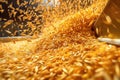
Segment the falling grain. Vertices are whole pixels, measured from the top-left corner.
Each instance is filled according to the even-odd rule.
[[[96,39],[91,29],[94,22],[96,18],[100,13],[102,8],[105,3],[106,0],[73,0],[75,1],[70,0],[66,0],[66,3],[64,0],[60,0],[60,4],[55,7],[52,8],[48,7],[38,7],[37,9],[29,6],[28,7],[25,13],[25,11],[18,8],[19,9],[13,9],[12,3],[9,7],[10,8],[14,10],[19,10],[19,11],[22,15],[18,15],[18,20],[20,20],[19,24],[16,26],[22,29],[28,27],[32,30],[41,25],[42,27],[40,38],[35,41],[33,40],[35,39],[30,39],[31,41],[30,42],[25,40],[23,41],[16,41],[16,44],[10,43],[12,42],[4,43],[0,42],[0,79],[7,80],[7,79],[12,80],[17,80],[19,79],[24,80],[28,79],[29,80],[119,80],[120,72],[120,49],[119,47],[100,42]],[[4,28],[5,28],[16,21],[10,20],[5,23]],[[27,2],[21,4],[18,0],[17,0],[17,4],[21,6],[24,6],[28,4]],[[39,17],[37,15],[42,8],[43,11],[42,16]],[[27,35],[24,33],[30,30],[26,29],[23,29],[21,35]],[[42,2],[42,0],[35,0],[36,2],[30,2],[34,4],[38,2]],[[42,25],[40,22],[41,17],[44,23]],[[39,12],[37,13],[35,15],[34,9]],[[6,31],[10,34],[12,34],[10,30]],[[16,13],[11,13],[10,15],[14,15],[14,17]],[[16,30],[13,35],[17,34]],[[35,34],[39,34],[39,32],[35,32]],[[21,21],[25,21],[25,23],[21,22]],[[5,0],[1,0],[4,1],[5,3]],[[41,6],[40,3],[39,6]]]

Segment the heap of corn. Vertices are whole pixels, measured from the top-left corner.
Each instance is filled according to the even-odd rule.
[[[28,43],[20,48],[21,49],[13,52],[11,51],[5,51],[7,50],[4,46],[5,43],[0,42],[0,80],[119,80],[120,78],[120,47],[104,43],[105,42],[99,42],[94,35],[94,33],[91,29],[93,25],[94,22],[101,12],[101,11],[106,3],[107,0],[95,0],[92,5],[90,5],[85,8],[81,7],[80,7],[79,11],[77,7],[73,9],[77,9],[72,11],[68,9],[68,14],[67,11],[64,15],[60,15],[64,9],[68,7],[69,9],[68,5],[65,7],[61,9],[60,6],[56,6],[57,9],[53,9],[55,10],[49,12],[49,14],[43,13],[43,17],[46,17],[44,26],[41,30],[41,34],[38,40],[33,43],[31,42],[34,46],[31,45],[27,47]],[[31,50],[27,48],[31,46]],[[12,42],[11,42],[11,44],[16,44]],[[51,16],[48,15],[51,14]],[[58,14],[57,12],[58,9]]]

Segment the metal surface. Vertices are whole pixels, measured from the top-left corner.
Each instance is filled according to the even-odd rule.
[[[5,37],[12,37],[10,38],[16,37],[17,39],[17,36],[32,36],[33,32],[37,29],[36,25],[38,25],[34,23],[35,27],[33,31],[30,24],[29,26],[27,22],[32,22],[33,24],[33,20],[34,21],[36,17],[33,15],[37,14],[40,15],[42,14],[38,14],[37,11],[34,10],[34,7],[35,9],[38,5],[38,3],[37,2],[33,4],[33,3],[31,2],[35,0],[19,0],[21,1],[17,0],[8,0],[4,1],[0,1],[0,10],[1,8],[0,13],[0,38]],[[31,19],[28,18],[29,13],[30,14],[32,14]],[[40,19],[38,20],[41,20],[41,16]],[[23,18],[26,17],[26,19]]]
[[[11,38],[15,38],[15,37],[17,38],[21,36],[21,38],[29,36],[33,36],[33,35],[37,30],[40,34],[40,30],[43,22],[42,21],[42,16],[41,18],[40,14],[41,16],[43,11],[42,8],[38,9],[37,8],[41,6],[49,7],[47,6],[53,7],[59,4],[58,1],[59,0],[50,0],[52,1],[46,0],[41,1],[31,0],[7,0],[3,1],[0,1],[0,40],[1,42],[1,38],[6,39],[7,39],[8,36],[9,40]],[[31,25],[28,25],[28,23],[33,23],[31,24],[35,26],[34,31]],[[36,20],[38,19],[40,24],[36,23],[35,24],[35,20]],[[31,19],[29,19],[29,17],[27,15],[31,16]],[[7,25],[6,27],[6,23],[9,23],[11,24],[7,24]],[[36,18],[36,15],[40,15],[38,16]],[[24,18],[25,16],[25,20]]]
[[[116,44],[118,44],[113,41],[117,39],[117,42],[120,42],[120,0],[109,0],[108,3],[104,9],[102,13],[95,24],[95,29],[96,33],[99,38],[100,41],[103,41],[114,44],[115,43]]]
[[[17,41],[27,40],[34,39],[36,39],[30,36],[16,36],[14,37],[0,37],[0,42],[4,42],[2,43],[6,42]]]

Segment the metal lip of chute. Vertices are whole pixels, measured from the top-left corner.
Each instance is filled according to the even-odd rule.
[[[32,36],[16,36],[12,37],[0,37],[0,42],[4,42],[17,41],[28,40],[32,38]]]
[[[120,39],[116,39],[106,38],[99,37],[98,40],[102,42],[106,42],[106,43],[118,46],[120,46]]]

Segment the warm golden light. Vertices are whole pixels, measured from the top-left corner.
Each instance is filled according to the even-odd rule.
[[[85,2],[80,2],[83,0],[60,0],[60,4],[52,8],[48,6],[49,7],[44,6],[40,6],[34,10],[38,10],[42,9],[44,10],[42,14],[43,15],[34,15],[38,18],[33,20],[34,24],[31,23],[33,22],[27,22],[30,26],[32,28],[38,27],[35,25],[37,22],[39,25],[39,20],[38,16],[42,16],[43,23],[41,28],[40,29],[41,32],[38,39],[34,39],[6,42],[0,42],[0,79],[19,80],[17,79],[26,80],[119,80],[120,74],[120,48],[116,46],[107,44],[103,42],[99,42],[94,35],[94,33],[91,29],[93,24],[96,19],[100,14],[107,0],[93,0],[91,3],[91,0],[85,0]],[[31,14],[28,15],[29,19],[31,19],[30,16]],[[38,2],[42,0],[36,0]]]

